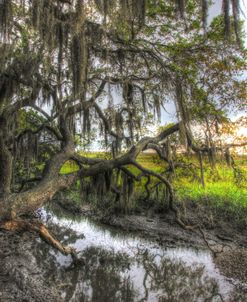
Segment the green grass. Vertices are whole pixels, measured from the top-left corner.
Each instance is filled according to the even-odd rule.
[[[200,173],[198,161],[195,157],[187,158],[184,156],[180,156],[179,160],[188,163],[192,161],[194,166],[186,169],[181,168],[177,169],[175,175],[169,177],[175,192],[176,202],[181,203],[188,201],[211,204],[211,207],[228,215],[234,215],[240,219],[246,219],[246,225],[247,223],[247,184],[246,180],[247,174],[247,157],[238,157],[235,161],[239,168],[240,168],[245,179],[236,179],[232,168],[228,167],[223,161],[217,163],[214,171],[213,172],[209,164],[206,159],[203,164],[204,168],[205,188],[203,188],[200,182]],[[138,162],[146,168],[162,174],[166,168],[166,163],[160,161],[156,155],[152,154],[142,154],[137,157]],[[66,162],[62,168],[60,173],[70,173],[78,170],[78,166],[72,162]],[[144,184],[147,179],[141,178],[143,179],[135,184],[135,189],[136,193],[135,197],[144,195]],[[86,156],[93,157],[109,158],[109,154],[105,153],[82,153]],[[136,176],[139,172],[138,169],[132,166],[127,166]],[[153,200],[157,199],[153,193],[152,198]],[[153,178],[152,181],[154,184],[157,180]]]

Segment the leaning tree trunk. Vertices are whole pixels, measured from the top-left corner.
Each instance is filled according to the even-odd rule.
[[[58,176],[53,179],[45,179],[41,181],[38,185],[31,189],[25,192],[9,194],[3,198],[2,198],[1,202],[0,217],[1,220],[9,219],[13,219],[20,216],[31,213],[39,208],[46,202],[52,199],[53,196],[59,191],[66,188],[70,187],[76,179],[77,175],[72,174],[67,176]]]
[[[45,171],[43,179],[33,188],[28,190],[24,192],[16,193],[11,193],[5,194],[1,197],[0,202],[1,206],[0,211],[0,220],[13,219],[20,216],[31,213],[39,208],[46,202],[49,200],[59,191],[66,188],[69,188],[77,178],[77,174],[64,175],[60,175],[59,172],[61,168],[64,163],[68,158],[70,154],[67,150],[63,150],[58,154],[53,157],[47,165]],[[5,177],[1,181],[1,187],[5,186]]]
[[[8,131],[7,122],[8,118],[8,114],[2,114],[0,117],[0,221],[18,218],[23,215],[28,214],[36,210],[53,197],[59,190],[70,187],[77,177],[77,174],[64,175],[60,175],[60,170],[62,166],[74,153],[74,147],[73,138],[67,127],[66,121],[64,119],[60,129],[62,134],[61,139],[63,143],[63,147],[60,152],[53,156],[47,163],[44,170],[42,179],[35,187],[24,192],[14,193],[11,190],[11,185],[13,169],[13,157],[7,145],[9,143],[15,139],[14,135]]]

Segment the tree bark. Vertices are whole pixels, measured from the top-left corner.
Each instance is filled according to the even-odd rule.
[[[4,121],[0,116],[0,199],[10,194],[11,190],[12,171],[12,167],[13,161],[12,155],[7,146],[5,142],[5,125]]]
[[[46,165],[43,174],[42,180],[32,189],[25,192],[17,193],[11,193],[12,160],[12,156],[5,143],[6,138],[3,134],[8,132],[4,131],[5,127],[4,118],[0,119],[0,196],[0,220],[12,219],[22,215],[27,214],[41,207],[44,203],[52,198],[56,192],[62,189],[67,188],[75,181],[77,175],[73,174],[65,176],[59,174],[61,167],[71,156],[74,152],[74,147],[73,140],[68,133],[64,130],[64,146],[61,151],[51,158]]]
[[[60,176],[53,179],[54,180],[48,179],[42,180],[36,187],[25,192],[15,194],[11,194],[6,197],[2,199],[2,205],[0,209],[0,219],[4,220],[7,219],[15,219],[16,217],[31,213],[41,207],[46,202],[52,199],[53,196],[59,191],[63,189],[69,188],[74,182],[77,178],[77,174],[71,174],[67,176]]]

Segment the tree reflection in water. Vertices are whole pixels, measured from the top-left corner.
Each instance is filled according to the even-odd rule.
[[[60,277],[63,281],[62,291],[62,295],[66,301],[114,302],[155,301],[159,302],[208,301],[222,301],[216,281],[205,276],[203,266],[188,267],[184,264],[159,255],[153,255],[148,253],[148,251],[139,251],[134,258],[122,253],[116,253],[98,248],[92,247],[85,250],[81,254],[86,264],[79,266],[69,268],[63,271]]]
[[[127,255],[118,253],[116,254],[112,252],[93,247],[85,250],[83,253],[83,258],[85,262],[85,265],[67,270],[64,274],[64,276],[68,281],[71,280],[71,282],[67,282],[68,286],[64,290],[65,301],[91,301],[95,302],[104,301],[114,302],[123,301],[129,302],[136,301],[135,298],[136,294],[134,289],[134,285],[131,281],[130,276],[126,276],[124,272],[128,271],[131,259]]]

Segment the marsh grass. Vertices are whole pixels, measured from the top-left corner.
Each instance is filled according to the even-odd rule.
[[[238,157],[234,160],[241,173],[236,175],[231,167],[228,167],[222,159],[218,160],[213,170],[205,157],[204,160],[204,171],[205,187],[201,186],[199,164],[195,157],[180,155],[178,160],[186,165],[192,162],[193,165],[186,168],[177,168],[174,175],[167,175],[164,172],[167,167],[166,163],[162,162],[155,154],[146,154],[144,153],[138,156],[138,162],[146,168],[162,174],[166,177],[168,177],[173,186],[177,204],[183,204],[187,202],[192,202],[210,206],[215,216],[233,220],[239,225],[247,225],[247,156]],[[144,185],[146,180],[144,178],[139,182],[135,182],[135,192],[130,201],[125,201],[115,204],[113,203],[114,195],[105,196],[103,200],[98,200],[93,194],[89,198],[96,208],[112,211],[139,211],[143,208],[155,207],[157,209],[166,208],[166,204],[164,200],[165,196],[165,192],[164,187],[160,186],[152,192],[149,200],[145,200],[145,194]],[[68,161],[61,169],[61,173],[65,174],[73,172],[78,170],[77,164]],[[99,153],[84,153],[83,155],[94,157],[109,158],[109,154],[101,152]],[[139,173],[138,169],[132,166],[127,167],[136,175]],[[153,186],[158,180],[152,179]],[[78,195],[75,199],[77,203],[79,199]]]

